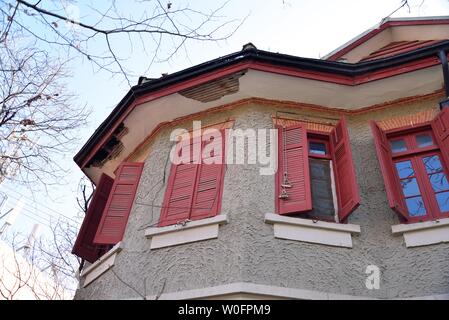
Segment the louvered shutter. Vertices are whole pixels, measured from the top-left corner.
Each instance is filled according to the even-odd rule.
[[[310,177],[308,157],[307,138],[307,133],[305,124],[298,124],[286,128],[278,127],[278,169],[276,175],[276,208],[278,213],[282,215],[310,211],[312,208],[312,203]],[[285,171],[287,173],[287,177],[292,187],[285,189],[288,195],[284,200],[280,198]]]
[[[445,107],[435,118],[431,123],[434,135],[437,143],[440,149],[443,160],[447,168],[449,168],[449,109]]]
[[[72,251],[72,253],[85,260],[92,263],[97,260],[103,251],[102,245],[94,244],[94,238],[102,217],[102,214],[107,202],[111,190],[113,185],[114,179],[103,173],[102,175],[92,197],[90,204],[85,216]]]
[[[222,135],[222,139],[217,139],[210,141],[208,137],[203,136],[203,140],[207,140],[203,144],[203,149],[206,144],[217,153],[205,155],[201,164],[198,170],[197,178],[194,195],[192,209],[190,217],[191,220],[197,220],[217,215],[220,208],[222,187],[224,170],[224,143],[225,139],[224,135],[224,131],[221,131]]]
[[[144,163],[129,163],[125,162],[120,165],[107,203],[104,211],[102,217],[99,227],[95,236],[94,243],[101,244],[115,244],[122,240],[124,234],[128,219],[134,200]]]
[[[342,222],[357,208],[360,203],[360,198],[358,190],[354,166],[350,144],[350,141],[345,118],[342,118],[331,132],[330,136],[334,174],[338,203],[338,211],[339,221]]]
[[[179,221],[185,220],[189,218],[191,210],[197,173],[199,165],[190,163],[181,163],[180,165],[172,164],[170,174],[167,185],[167,189],[165,193],[159,226],[165,226],[175,224]]]
[[[399,181],[397,177],[394,164],[392,158],[391,150],[386,135],[383,131],[377,124],[375,121],[371,121],[370,124],[374,139],[377,155],[384,181],[385,188],[390,207],[407,220],[408,216],[406,207]]]

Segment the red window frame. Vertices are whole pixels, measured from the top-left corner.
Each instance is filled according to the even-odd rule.
[[[442,167],[442,171],[434,172],[432,174],[443,172],[449,178],[449,172],[436,139],[435,135],[429,123],[427,123],[413,128],[404,128],[386,131],[388,142],[403,139],[407,147],[407,151],[398,152],[394,153],[391,151],[392,158],[394,166],[397,162],[407,161],[411,161],[414,172],[414,175],[407,178],[416,178],[417,182],[426,211],[426,214],[422,216],[410,216],[407,209],[407,222],[412,223],[439,219],[449,217],[449,212],[441,212],[435,195],[444,191],[434,191],[429,179],[428,178],[429,174],[426,169],[421,159],[429,156],[438,155]],[[433,145],[425,147],[419,147],[415,137],[422,134],[428,134],[432,137]],[[401,179],[398,174],[396,168],[394,168],[395,177],[399,182],[405,178]],[[404,200],[415,196],[406,197],[401,190],[401,195]]]
[[[307,133],[308,158],[325,159],[330,161],[329,165],[331,166],[331,183],[333,183],[332,189],[336,191],[335,187],[336,187],[334,182],[335,178],[334,172],[332,166],[332,151],[330,147],[330,134],[325,133],[321,132],[308,130]],[[314,214],[308,213],[305,215],[310,219],[336,223],[335,216],[338,209],[338,204],[334,202],[336,195],[333,190],[333,196],[332,200],[334,208],[334,218],[312,215]],[[324,143],[326,150],[326,154],[322,155],[310,152],[310,142]],[[340,221],[337,222],[340,223]]]

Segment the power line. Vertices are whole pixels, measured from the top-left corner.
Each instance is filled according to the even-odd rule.
[[[8,191],[13,192],[30,201],[44,208],[48,209],[56,214],[65,218],[77,224],[79,224],[79,222],[47,206],[35,200],[30,198],[15,190],[8,188],[10,187],[5,187]],[[45,212],[48,210],[42,210],[40,211],[51,217],[55,216],[54,215],[49,213],[50,212]],[[15,198],[16,200],[18,199],[16,198]],[[15,196],[10,196],[13,197]]]
[[[26,206],[22,209],[24,210],[33,216],[36,216],[44,220],[49,224],[51,223],[51,219],[50,221],[49,218],[58,218],[53,215],[47,212],[39,210],[37,213],[36,210],[35,212],[36,208],[31,208],[28,206]],[[18,196],[14,195],[10,195],[12,199],[17,200],[15,201],[20,201],[20,199]],[[38,212],[42,213],[40,214],[46,215],[44,216],[40,215]],[[70,220],[75,222],[74,220],[70,219]],[[66,219],[67,221],[67,218],[63,218]]]

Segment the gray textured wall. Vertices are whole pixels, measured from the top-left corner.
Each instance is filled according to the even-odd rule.
[[[293,288],[307,289],[332,293],[383,298],[397,298],[449,293],[449,243],[406,249],[402,236],[394,237],[391,233],[391,226],[400,222],[389,208],[368,122],[370,119],[381,120],[389,117],[437,107],[437,100],[396,107],[348,118],[351,143],[361,198],[361,204],[348,221],[361,226],[361,235],[353,237],[353,249],[347,249],[273,238],[273,226],[264,223],[264,213],[274,212],[274,176],[260,176],[257,165],[229,165],[225,174],[222,211],[229,216],[229,224],[220,226],[219,238],[195,243],[154,250],[149,250],[150,241],[144,237],[144,225],[157,223],[165,187],[162,182],[166,157],[173,143],[169,141],[170,128],[166,129],[155,138],[150,155],[147,160],[124,238],[124,249],[117,257],[113,271],[109,271],[86,287],[77,291],[75,299],[114,299],[138,297],[138,293],[121,282],[118,277],[142,294],[146,288],[146,295],[207,287],[237,282],[247,282]],[[212,123],[231,117],[236,119],[234,128],[272,128],[271,115],[278,109],[252,105],[211,115],[202,124]],[[379,266],[382,272],[380,290],[368,290],[365,286],[365,267],[372,264]],[[319,115],[315,112],[296,110],[302,114]],[[164,171],[168,177],[170,167],[168,163]]]

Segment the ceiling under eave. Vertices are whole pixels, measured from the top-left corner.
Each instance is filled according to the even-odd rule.
[[[182,94],[176,92],[136,106],[123,122],[128,131],[121,139],[123,148],[118,156],[101,167],[89,167],[82,170],[96,183],[103,171],[112,176],[116,167],[161,123],[247,98],[255,97],[273,100],[289,101],[316,105],[344,110],[355,110],[406,97],[428,94],[441,89],[443,84],[441,65],[431,67],[353,86],[320,81],[263,71],[250,69],[236,79],[219,83],[220,85],[207,84],[204,88],[212,87],[217,88],[221,87],[226,88],[225,94],[217,93],[217,99],[209,101],[210,96],[202,95],[200,89],[194,88]],[[191,98],[185,97],[191,95]]]

